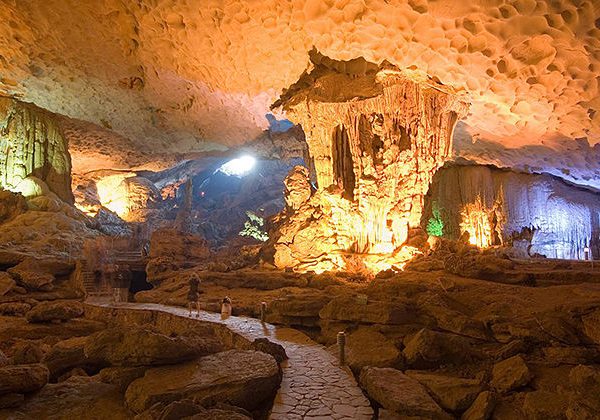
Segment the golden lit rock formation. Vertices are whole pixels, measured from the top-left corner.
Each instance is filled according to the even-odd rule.
[[[73,203],[73,195],[71,191],[71,162],[67,143],[53,115],[33,105],[24,103],[5,97],[0,97],[0,188],[22,193],[26,197],[44,195],[48,189],[65,201]]]
[[[289,117],[304,128],[310,157],[308,162],[318,186],[317,192],[311,197],[307,173],[300,168],[293,170],[286,181],[288,209],[282,219],[275,245],[275,264],[279,267],[321,271],[347,268],[345,253],[391,255],[407,242],[409,230],[420,226],[424,197],[434,174],[450,155],[453,129],[457,121],[467,113],[468,106],[461,97],[435,81],[413,78],[388,63],[380,67],[362,60],[347,62],[334,61],[313,50],[310,55],[314,68],[307,72],[273,105],[283,107]],[[364,261],[368,268],[374,262]],[[369,271],[380,271],[378,266]]]

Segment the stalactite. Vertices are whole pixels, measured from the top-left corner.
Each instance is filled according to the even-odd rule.
[[[5,97],[0,97],[0,188],[27,193],[22,190],[28,179],[33,182],[43,181],[50,190],[66,201],[72,203],[74,199],[71,190],[71,163],[67,142],[53,115],[31,104],[24,103]]]
[[[327,260],[327,267],[331,266],[331,253],[393,254],[406,242],[409,229],[419,227],[424,197],[433,175],[449,156],[453,129],[459,117],[466,114],[467,104],[443,86],[432,82],[412,80],[400,71],[389,66],[368,71],[362,76],[352,77],[336,71],[329,59],[326,68],[315,62],[315,70],[285,92],[277,103],[282,106],[290,119],[304,127],[310,158],[314,164],[319,190],[303,208],[288,216],[286,242],[275,245],[276,251],[287,257],[278,262],[280,266],[301,268],[307,259]],[[304,239],[313,237],[315,243],[307,244]],[[322,215],[313,217],[317,209]]]

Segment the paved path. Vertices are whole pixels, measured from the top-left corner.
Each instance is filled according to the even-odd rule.
[[[282,364],[283,376],[281,386],[275,399],[270,418],[274,420],[281,419],[289,420],[302,419],[337,419],[372,420],[373,412],[368,400],[362,392],[348,368],[340,366],[336,358],[320,345],[301,332],[293,329],[271,325],[253,318],[239,317],[230,317],[223,320],[218,314],[201,311],[199,319],[203,321],[223,323],[230,329],[251,341],[257,338],[264,337],[285,347],[289,360]],[[187,309],[156,304],[126,303],[114,305],[91,300],[86,303],[99,306],[109,306],[126,309],[141,309],[166,312],[189,319]]]

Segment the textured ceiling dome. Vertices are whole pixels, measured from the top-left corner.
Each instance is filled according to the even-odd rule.
[[[0,85],[0,94],[15,96],[61,114],[102,125],[156,152],[190,152],[240,144],[254,138],[268,126],[269,106],[284,88],[289,87],[308,66],[308,51],[315,47],[326,56],[342,61],[360,57],[377,64],[385,60],[401,68],[425,74],[463,94],[471,104],[462,134],[510,149],[572,139],[585,139],[592,145],[600,142],[600,2],[593,0],[429,0],[267,0],[263,1],[217,0],[80,1],[76,0],[3,0],[0,9]],[[496,149],[486,143],[487,151]]]

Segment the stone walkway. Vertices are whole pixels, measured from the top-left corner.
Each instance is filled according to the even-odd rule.
[[[271,325],[253,318],[239,317],[231,317],[224,319],[218,314],[201,311],[199,320],[225,324],[229,329],[251,341],[257,338],[264,337],[285,347],[289,360],[282,364],[283,378],[270,415],[271,420],[283,419],[287,420],[304,419],[334,419],[371,420],[374,414],[368,400],[362,392],[348,368],[340,366],[336,358],[320,345],[301,332],[293,329]],[[92,300],[85,302],[93,305],[126,309],[141,309],[165,312],[179,316],[189,318],[187,309],[156,304],[126,303],[113,305],[99,301]]]

